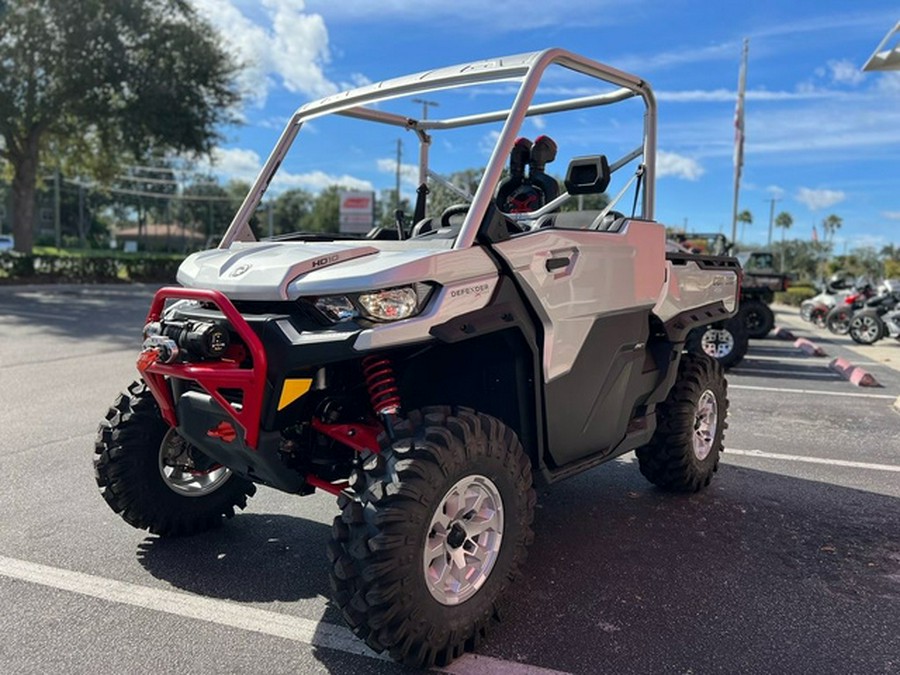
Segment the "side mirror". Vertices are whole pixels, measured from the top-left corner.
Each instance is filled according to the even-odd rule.
[[[565,188],[570,195],[593,194],[600,194],[606,190],[611,180],[611,174],[608,162],[605,155],[590,156],[573,158],[569,164],[565,180]]]

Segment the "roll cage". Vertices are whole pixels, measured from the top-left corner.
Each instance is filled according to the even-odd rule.
[[[467,213],[452,247],[459,250],[471,246],[490,205],[519,130],[527,117],[603,106],[639,96],[645,104],[642,144],[609,165],[612,172],[639,158],[639,167],[635,174],[643,183],[640,211],[634,215],[646,220],[654,219],[657,112],[655,98],[648,83],[638,77],[561,49],[554,49],[475,62],[423,72],[368,85],[330,96],[302,105],[292,116],[219,244],[219,248],[229,248],[235,241],[252,241],[256,239],[248,223],[303,125],[308,121],[327,115],[334,114],[376,122],[413,131],[419,139],[418,182],[425,185],[429,175],[468,200],[468,194],[443,180],[429,168],[429,153],[433,132],[494,122],[503,124]],[[518,81],[518,89],[510,108],[447,118],[419,119],[386,111],[377,105],[400,97],[488,83]],[[551,65],[558,65],[618,88],[605,93],[538,103],[533,102],[540,80]],[[527,216],[533,220],[551,211],[571,196],[564,190],[555,200]],[[624,188],[610,204],[610,209],[624,192]]]

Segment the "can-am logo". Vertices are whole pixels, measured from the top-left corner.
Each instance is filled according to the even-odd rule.
[[[251,264],[243,264],[236,267],[230,274],[231,277],[236,277],[240,276],[244,274],[251,268]]]
[[[489,290],[490,284],[486,283],[482,283],[477,285],[450,290],[450,298],[456,298],[466,296],[472,296],[477,297]]]
[[[333,254],[316,259],[312,261],[311,266],[313,269],[327,265],[335,263],[339,260],[339,254]]]

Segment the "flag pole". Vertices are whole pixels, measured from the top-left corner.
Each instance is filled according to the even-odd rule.
[[[739,75],[737,98],[734,123],[735,127],[734,172],[734,189],[732,223],[732,245],[736,244],[737,232],[737,222],[740,182],[743,163],[744,127],[744,100],[746,85],[746,76],[749,39],[745,38],[743,42],[742,60]]]

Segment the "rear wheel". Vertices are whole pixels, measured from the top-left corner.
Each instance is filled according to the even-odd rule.
[[[881,318],[873,313],[862,313],[857,315],[851,320],[848,331],[850,336],[855,342],[866,345],[875,343],[883,337],[885,333],[885,327]]]
[[[254,495],[256,488],[252,483],[232,474],[230,470],[215,463],[187,442],[163,420],[155,400],[143,382],[135,382],[115,402],[100,425],[96,443],[94,464],[96,481],[107,504],[132,526],[164,537],[195,534],[216,527],[224,517],[233,517],[236,508],[245,508],[248,497]]]
[[[746,331],[749,338],[757,339],[766,337],[774,326],[774,315],[770,307],[761,300],[753,299],[752,300],[742,301],[740,305],[740,315],[743,319]]]
[[[846,305],[840,305],[830,309],[825,318],[825,325],[830,332],[840,335],[844,335],[848,333],[853,313],[852,308]]]
[[[728,406],[726,381],[718,362],[704,355],[687,353],[682,355],[677,379],[664,402],[657,407],[657,428],[650,443],[636,451],[641,472],[651,482],[663,489],[672,491],[695,492],[708,485],[717,469],[720,455],[723,450],[723,437],[727,424],[726,418]]]
[[[716,360],[726,370],[740,363],[746,354],[749,346],[749,339],[743,323],[739,315],[728,320],[693,329],[688,335],[686,342],[686,347],[689,352],[708,355]]]
[[[355,491],[344,493],[339,500],[341,515],[335,519],[329,551],[333,597],[353,631],[377,652],[388,650],[393,658],[415,667],[445,664],[478,645],[498,616],[498,609],[512,581],[520,569],[533,536],[531,528],[535,500],[530,463],[516,435],[497,419],[465,409],[430,408],[410,413],[408,419],[394,426],[392,442],[384,434],[382,452],[363,454],[361,468],[350,478]]]

